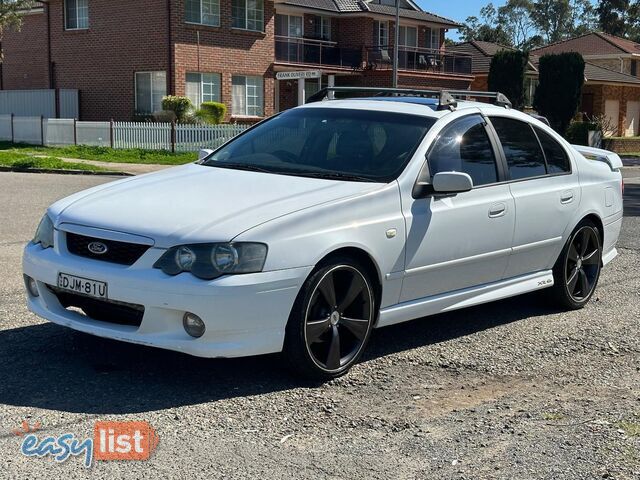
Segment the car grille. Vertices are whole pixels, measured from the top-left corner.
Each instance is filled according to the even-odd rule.
[[[125,265],[133,265],[150,247],[146,245],[116,241],[90,237],[68,232],[66,234],[68,252],[72,254],[94,259],[104,261]],[[98,242],[105,245],[107,248],[106,252],[102,254],[92,252],[88,247],[93,242]]]
[[[123,325],[139,327],[142,321],[145,309],[142,305],[132,304],[107,300],[101,300],[74,293],[49,285],[47,285],[50,291],[55,295],[62,306],[67,309],[72,308],[80,309],[88,318],[99,321]]]

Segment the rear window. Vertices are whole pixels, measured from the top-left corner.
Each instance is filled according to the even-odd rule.
[[[534,127],[544,151],[547,162],[548,169],[548,173],[551,174],[567,173],[571,170],[569,157],[563,147],[550,135],[538,128]]]
[[[510,178],[513,180],[542,176],[546,174],[546,170],[544,156],[537,138],[531,126],[527,123],[512,119],[499,117],[492,117],[491,121],[497,133],[504,150],[509,170]]]

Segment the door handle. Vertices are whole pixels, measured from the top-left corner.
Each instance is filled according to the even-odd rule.
[[[506,213],[507,208],[505,203],[499,202],[501,203],[496,203],[491,206],[489,212],[489,217],[492,218],[496,218],[504,216]]]
[[[562,204],[566,204],[572,202],[574,198],[574,193],[571,189],[567,191],[563,192],[560,199]]]

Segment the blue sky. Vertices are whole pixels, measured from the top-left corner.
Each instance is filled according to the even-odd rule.
[[[487,4],[492,3],[497,7],[506,3],[506,0],[497,0],[490,2],[486,0],[417,0],[417,3],[425,10],[455,20],[462,22],[469,16],[478,15],[481,8]],[[457,39],[457,32],[453,31],[448,34],[452,39]]]

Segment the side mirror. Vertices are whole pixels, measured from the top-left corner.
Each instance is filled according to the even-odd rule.
[[[199,152],[198,160],[201,161],[210,155],[215,151],[211,149],[201,149]]]
[[[433,175],[432,182],[433,189],[436,193],[451,194],[460,193],[470,191],[473,187],[473,181],[468,174],[460,172],[441,172]]]

